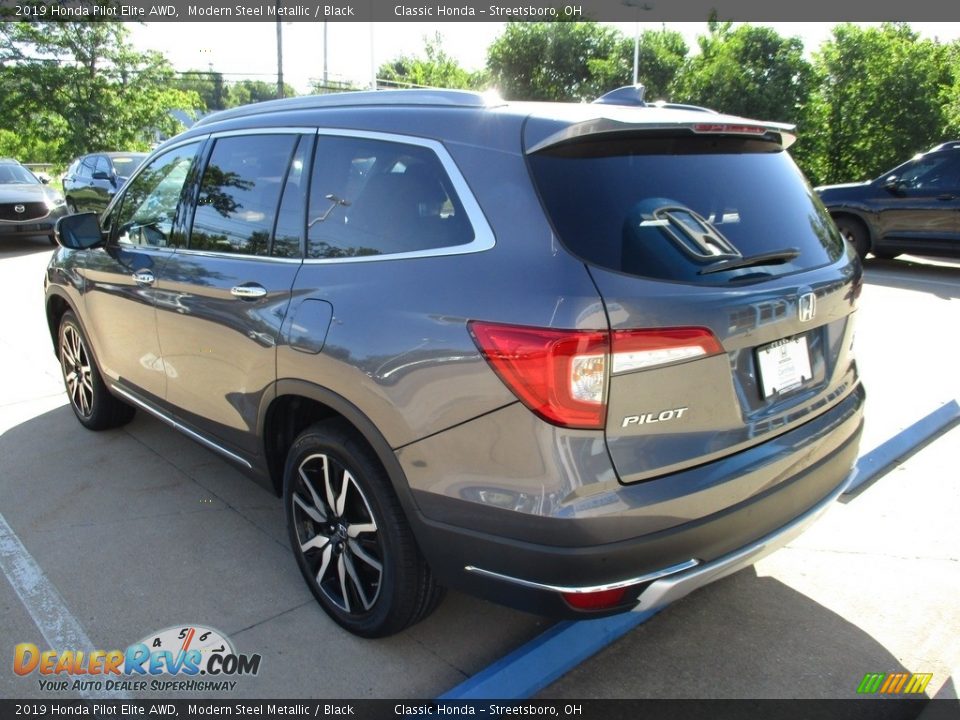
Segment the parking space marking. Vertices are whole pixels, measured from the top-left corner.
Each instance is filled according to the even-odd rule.
[[[82,650],[88,653],[96,648],[76,618],[72,615],[60,593],[41,568],[0,513],[0,568],[50,648],[58,650]],[[101,696],[93,691],[79,690],[81,696],[93,699]],[[116,699],[130,699],[129,695],[125,693],[114,693]]]
[[[612,617],[589,620],[561,622],[440,696],[439,700],[527,699],[656,614],[650,611],[623,613]],[[851,473],[850,486],[842,499],[846,501],[864,489],[895,464],[903,460],[960,417],[960,404],[952,400],[859,458]]]
[[[658,611],[648,611],[643,613],[631,612],[600,619],[577,621],[562,621],[519,648],[440,696],[438,700],[526,699],[561,677],[582,662],[653,616]]]
[[[855,466],[849,486],[840,502],[849,502],[882,476],[885,472],[903,461],[942,431],[960,419],[960,407],[956,400],[952,400],[926,416],[859,458]]]

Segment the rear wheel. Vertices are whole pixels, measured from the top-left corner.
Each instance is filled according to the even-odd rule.
[[[109,392],[97,367],[84,334],[75,315],[68,311],[63,316],[60,323],[58,337],[58,353],[67,394],[76,417],[86,428],[93,430],[105,430],[126,424],[134,417],[135,409],[115,397]]]
[[[322,607],[333,620],[352,633],[366,637],[380,637],[394,634],[419,621],[435,608],[442,593],[419,550],[386,474],[368,446],[345,422],[335,420],[316,423],[300,434],[289,451],[284,473],[284,498],[291,546],[305,580]]]
[[[855,218],[847,216],[835,217],[835,223],[841,235],[854,249],[859,257],[863,259],[869,250],[870,243],[866,227],[860,221]]]

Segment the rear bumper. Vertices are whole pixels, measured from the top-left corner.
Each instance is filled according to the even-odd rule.
[[[717,462],[672,475],[660,481],[674,486],[670,507],[677,507],[686,493],[694,503],[703,487],[754,486],[760,477],[760,491],[706,515],[665,526],[662,514],[640,514],[644,488],[623,485],[615,492],[618,500],[605,516],[545,517],[479,507],[475,503],[414,493],[423,511],[413,524],[419,543],[440,581],[503,604],[538,613],[562,617],[598,616],[630,609],[657,609],[701,586],[748,565],[791,540],[825,511],[845,488],[857,456],[862,425],[863,391],[859,386],[825,414],[762,445]],[[560,592],[629,586],[622,602],[613,608],[586,613],[569,607]],[[587,538],[608,537],[615,531],[613,542],[583,542]],[[530,527],[526,537],[517,537],[519,524]]]

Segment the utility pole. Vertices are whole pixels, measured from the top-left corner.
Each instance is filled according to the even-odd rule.
[[[324,20],[323,25],[323,84],[325,90],[328,85],[328,22]]]
[[[640,33],[639,14],[640,10],[647,11],[652,10],[654,6],[646,2],[640,2],[640,0],[621,0],[621,4],[627,7],[632,7],[636,9],[635,32],[634,43],[633,66],[633,84],[637,85],[639,81],[639,49]]]
[[[277,98],[284,98],[283,68],[282,61],[282,23],[280,19],[281,16],[279,12],[281,5],[281,0],[276,0],[276,5],[278,12],[278,18],[276,22],[277,48]]]

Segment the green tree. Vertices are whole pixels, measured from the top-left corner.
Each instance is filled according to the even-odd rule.
[[[620,31],[592,22],[509,22],[503,32],[488,48],[487,65],[493,83],[505,98],[523,100],[589,101],[623,83],[625,40]],[[629,62],[632,68],[632,48]]]
[[[809,176],[817,182],[855,181],[869,178],[942,140],[944,130],[960,131],[956,102],[960,99],[956,78],[956,50],[931,40],[923,40],[905,23],[887,24],[866,29],[849,23],[833,28],[832,39],[823,44],[813,60],[818,82],[812,95],[803,162]],[[954,62],[951,73],[951,54]]]
[[[811,65],[804,59],[802,41],[798,38],[784,38],[771,28],[744,24],[734,29],[731,23],[711,20],[708,26],[708,34],[698,38],[701,53],[689,59],[673,85],[673,100],[707,106],[723,112],[762,119],[796,123],[802,119],[811,88],[813,77]]]
[[[160,53],[136,51],[128,41],[128,31],[122,22],[7,22],[0,25],[0,137],[9,141],[10,133],[22,140],[15,152],[22,160],[64,162],[79,154],[100,150],[131,150],[148,148],[158,133],[171,135],[183,127],[169,112],[174,109],[189,110],[200,103],[195,94],[174,88],[174,73],[168,61]]]
[[[277,86],[275,82],[269,82],[258,80],[246,80],[235,81],[229,88],[227,107],[232,107],[277,99]],[[297,97],[297,92],[293,87],[284,83],[284,97]]]
[[[472,73],[462,68],[455,59],[448,55],[443,48],[441,35],[437,33],[433,38],[424,38],[424,51],[425,57],[402,55],[380,66],[377,72],[378,82],[394,87],[423,87],[461,89],[480,89],[485,83],[485,73]]]
[[[660,30],[645,30],[640,34],[638,53],[638,81],[646,87],[645,96],[647,100],[670,99],[670,90],[679,72],[683,67],[689,50],[680,32],[664,28]],[[588,68],[598,95],[633,82],[633,58],[635,42],[633,38],[620,37],[614,52],[606,58],[596,58],[588,60]]]
[[[182,91],[195,93],[201,102],[196,109],[203,112],[211,112],[225,109],[231,106],[229,87],[225,82],[222,73],[211,71],[192,70],[179,73],[174,86]]]
[[[960,40],[956,40],[947,47],[946,54],[950,79],[950,85],[945,89],[943,110],[945,123],[945,135],[951,139],[960,138]]]

